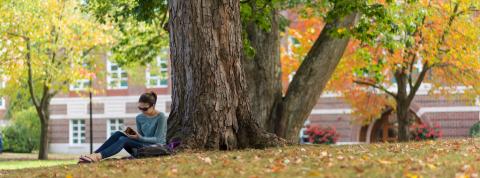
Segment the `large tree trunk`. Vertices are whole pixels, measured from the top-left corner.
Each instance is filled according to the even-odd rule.
[[[222,1],[212,0],[197,1],[193,0],[169,0],[170,19],[169,24],[172,67],[172,110],[169,117],[167,138],[170,140],[178,138],[182,140],[182,144],[185,148],[230,149],[249,147],[262,147],[282,144],[283,141],[274,135],[266,132],[259,126],[252,116],[246,85],[245,77],[241,64],[242,50],[241,27],[238,0],[226,0]]]
[[[48,158],[48,128],[49,126],[48,119],[43,118],[39,118],[41,119],[41,133],[38,158],[40,160],[47,160]],[[43,120],[47,120],[47,122],[46,122]]]
[[[404,71],[399,70],[395,72],[395,78],[397,82],[397,86],[396,107],[397,111],[398,131],[398,141],[403,142],[408,141],[409,139],[408,131],[409,123],[409,110],[411,101],[408,99],[407,88],[408,84],[407,81],[407,77]]]
[[[38,159],[43,160],[47,160],[48,158],[48,147],[49,141],[48,137],[49,121],[50,114],[49,111],[49,107],[50,99],[52,98],[48,93],[48,89],[46,86],[45,88],[47,92],[45,92],[40,103],[40,106],[35,106],[36,108],[37,113],[39,117],[41,125],[40,141]]]
[[[272,11],[271,26],[270,32],[262,29],[254,22],[250,22],[245,29],[247,33],[250,43],[256,52],[255,57],[244,56],[242,59],[242,64],[245,70],[248,92],[251,103],[253,116],[261,126],[270,132],[274,132],[276,108],[282,100],[282,88],[281,77],[279,27],[278,21],[279,15],[276,9]]]
[[[408,141],[409,139],[408,131],[409,123],[409,117],[408,119],[409,113],[409,105],[408,105],[405,103],[398,103],[397,106],[396,111],[397,109],[398,127],[398,141],[403,142]]]
[[[316,104],[322,92],[344,53],[350,38],[344,38],[332,37],[329,33],[330,30],[337,28],[348,28],[352,26],[356,23],[357,17],[357,13],[353,13],[345,17],[326,24],[322,31],[299,68],[288,88],[286,95],[283,100],[277,108],[277,116],[274,123],[276,123],[275,133],[291,142],[298,142],[298,137],[299,131],[310,114],[311,111]]]
[[[339,62],[348,43],[349,39],[341,39],[329,36],[326,31],[336,27],[349,27],[354,25],[356,18],[356,14],[351,15],[342,20],[338,20],[328,24],[316,41],[297,73],[285,97],[282,96],[281,72],[279,49],[280,45],[279,40],[278,12],[274,10],[272,14],[271,24],[271,30],[267,32],[261,29],[252,22],[246,28],[249,40],[256,53],[253,59],[245,56],[242,61],[245,68],[248,83],[249,95],[252,105],[252,109],[254,117],[265,129],[287,139],[292,143],[298,142],[298,133],[300,129],[318,100],[328,80]]]

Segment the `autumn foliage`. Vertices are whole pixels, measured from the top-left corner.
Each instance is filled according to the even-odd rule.
[[[281,34],[284,41],[280,47],[281,53],[282,80],[284,89],[288,88],[287,87],[291,76],[299,67],[302,61],[307,54],[310,49],[323,28],[324,24],[322,19],[316,18],[306,18],[299,15],[297,11],[293,10],[288,10],[290,11],[286,11],[286,17],[292,22],[286,30],[286,31]]]
[[[458,91],[458,87],[465,88],[462,92],[464,98],[473,98],[480,93],[480,62],[478,58],[480,54],[479,44],[480,34],[480,19],[475,14],[474,8],[478,6],[478,2],[470,1],[461,1],[457,3],[450,1],[420,1],[416,3],[387,6],[392,17],[392,26],[382,30],[379,25],[379,31],[370,33],[379,35],[372,43],[363,43],[356,40],[351,42],[345,55],[329,83],[328,90],[340,92],[353,109],[353,113],[360,123],[368,123],[380,116],[386,107],[397,108],[398,91],[405,90],[412,98],[404,98],[412,102],[412,100],[418,90],[422,89],[432,95],[447,95]],[[399,79],[404,80],[406,84],[399,87]],[[428,87],[422,88],[426,83]]]

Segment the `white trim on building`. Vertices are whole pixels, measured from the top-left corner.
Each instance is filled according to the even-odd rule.
[[[480,106],[449,106],[447,107],[421,107],[418,112],[416,112],[417,116],[421,117],[423,114],[428,113],[449,112],[480,112]],[[342,109],[313,109],[311,113],[311,115],[334,114],[348,114],[352,113],[352,109],[350,108],[344,108]]]
[[[139,96],[103,96],[99,97],[93,97],[92,100],[93,103],[104,103],[104,113],[100,114],[93,113],[93,119],[110,119],[115,118],[119,119],[134,118],[141,112],[135,113],[126,113],[126,104],[138,102]],[[52,98],[51,104],[67,104],[67,110],[66,114],[52,114],[51,117],[52,120],[59,119],[85,119],[89,118],[88,108],[89,100],[88,98],[78,97],[73,98]],[[163,112],[168,115],[166,111],[166,106],[167,102],[171,101],[171,95],[158,95],[157,100],[156,109],[161,112]]]

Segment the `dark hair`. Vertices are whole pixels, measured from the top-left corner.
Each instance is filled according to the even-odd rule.
[[[139,102],[146,103],[150,104],[151,106],[155,105],[157,100],[157,96],[155,92],[151,91],[152,92],[148,92],[141,95],[139,99]]]

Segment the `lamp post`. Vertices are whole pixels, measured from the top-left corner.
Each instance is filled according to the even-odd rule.
[[[91,59],[89,62],[90,73],[89,76],[89,119],[90,123],[89,125],[90,135],[89,133],[90,139],[90,154],[94,153],[93,152],[93,113],[92,115],[93,111],[92,106],[93,105],[92,100],[92,94],[93,84],[92,69],[93,68],[92,65],[93,65]]]

